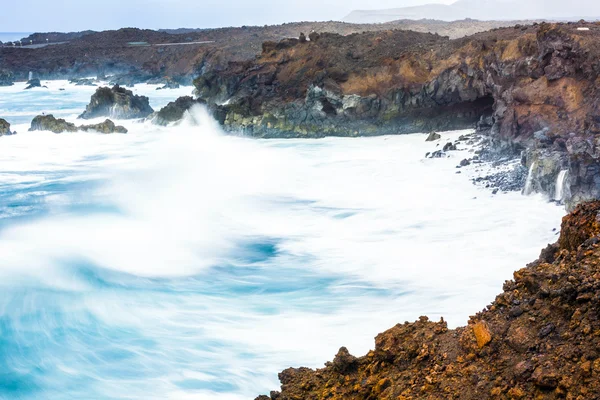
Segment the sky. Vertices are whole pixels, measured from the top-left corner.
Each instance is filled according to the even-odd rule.
[[[209,28],[229,26],[276,24],[280,23],[307,20],[339,20],[355,9],[381,9],[435,3],[451,4],[454,0],[286,0],[115,0],[92,1],[88,0],[2,0],[2,23],[0,31],[7,32],[33,32],[97,30],[117,29],[124,27],[134,27],[154,29],[163,28]]]

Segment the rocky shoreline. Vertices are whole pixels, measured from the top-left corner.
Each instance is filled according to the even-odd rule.
[[[342,347],[334,359],[321,369],[291,368],[280,373],[281,391],[274,391],[268,396],[258,396],[256,400],[351,399],[590,399],[600,397],[600,318],[598,311],[600,304],[600,201],[580,205],[564,219],[559,240],[542,251],[538,260],[514,273],[514,279],[505,283],[503,292],[481,312],[471,317],[467,326],[450,330],[444,321],[432,322],[425,316],[415,323],[400,324],[375,337],[375,348],[365,356],[355,357]]]

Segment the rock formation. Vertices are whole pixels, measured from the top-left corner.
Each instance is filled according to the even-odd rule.
[[[170,123],[178,121],[182,119],[186,111],[190,109],[193,105],[198,104],[204,104],[206,103],[200,100],[196,100],[190,96],[183,96],[185,97],[180,97],[175,101],[169,103],[154,115],[152,119],[152,122],[157,125],[166,126]]]
[[[256,400],[347,399],[474,399],[595,399],[600,397],[600,201],[581,205],[564,219],[559,241],[543,250],[538,260],[514,273],[514,280],[505,282],[503,292],[486,309],[472,317],[466,327],[449,330],[444,321],[432,322],[425,317],[414,323],[399,324],[375,338],[375,349],[357,359],[344,348],[323,369],[289,368],[278,375],[282,383],[281,392],[271,392],[271,396],[259,396]]]
[[[32,121],[29,131],[50,131],[54,133],[85,131],[93,131],[106,134],[111,133],[127,133],[127,129],[122,126],[116,126],[113,121],[108,119],[101,123],[92,125],[84,125],[78,126],[63,119],[57,119],[52,115],[37,115]]]
[[[40,80],[40,79],[35,78],[28,81],[27,82],[27,87],[24,89],[31,89],[37,87],[42,87]]]
[[[16,133],[17,132],[12,132],[10,129],[10,124],[5,120],[1,118],[0,119],[0,136],[8,135],[12,135]]]
[[[91,100],[84,113],[79,117],[85,119],[89,119],[106,116],[117,119],[125,119],[144,118],[154,112],[150,106],[148,97],[135,95],[130,91],[117,85],[112,88],[104,87],[98,88],[91,98]]]
[[[72,132],[76,132],[78,129],[75,124],[68,122],[63,119],[57,119],[52,115],[38,115],[32,120],[31,125],[29,131],[50,131],[54,133]]]
[[[600,131],[600,94],[596,82],[600,73],[600,24],[580,22],[567,24],[544,24],[500,29],[455,40],[433,35],[402,31],[373,32],[344,36],[323,33],[318,40],[299,46],[293,38],[277,43],[264,43],[261,57],[251,62],[230,63],[228,69],[201,76],[195,82],[198,96],[214,104],[223,104],[219,117],[226,129],[260,137],[295,137],[358,136],[472,128],[489,133],[496,150],[521,158],[533,175],[533,189],[554,197],[561,172],[568,169],[564,199],[571,210],[579,202],[600,197],[600,152],[594,136]]]

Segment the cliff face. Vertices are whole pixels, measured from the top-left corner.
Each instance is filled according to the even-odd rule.
[[[600,198],[598,154],[595,136],[600,130],[600,97],[597,86],[600,69],[600,25],[580,22],[576,24],[548,24],[500,29],[454,40],[435,35],[401,31],[391,31],[357,34],[344,37],[330,34],[314,35],[312,41],[290,40],[263,43],[263,54],[254,61],[230,64],[226,70],[201,76],[195,82],[199,96],[211,103],[222,104],[219,118],[226,128],[261,137],[318,137],[330,135],[351,136],[405,133],[475,127],[491,134],[496,149],[518,154],[525,150],[523,160],[532,171],[531,191],[545,192],[553,196],[561,170],[568,170],[564,198],[570,206],[587,199]]]
[[[272,392],[270,397],[261,395],[257,400],[362,399],[595,399],[600,397],[600,201],[582,205],[564,219],[559,241],[543,250],[538,260],[514,274],[514,280],[505,283],[503,292],[483,311],[472,317],[466,327],[449,330],[444,321],[432,322],[425,317],[414,323],[400,324],[375,337],[375,349],[363,357],[355,358],[344,347],[323,369],[291,368],[278,375],[282,383],[281,392]]]

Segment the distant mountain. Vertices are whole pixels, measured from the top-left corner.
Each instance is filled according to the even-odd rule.
[[[380,10],[360,10],[354,11],[344,18],[344,22],[363,23],[380,23],[403,19],[435,19],[447,21],[459,20],[467,18],[482,20],[548,19],[555,20],[596,19],[600,18],[600,1],[593,0],[464,0],[459,0],[450,5],[436,4]]]

